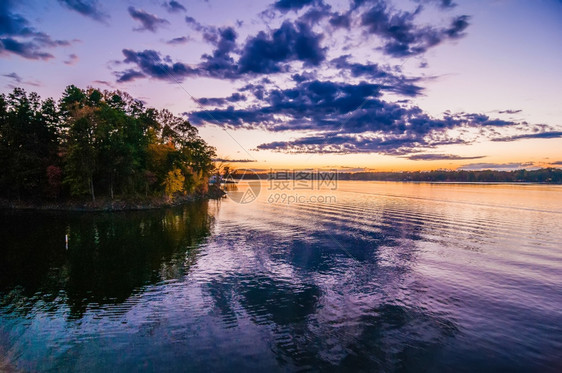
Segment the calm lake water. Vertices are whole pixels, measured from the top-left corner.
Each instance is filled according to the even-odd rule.
[[[95,213],[0,212],[0,369],[30,371],[261,371],[330,370],[373,371],[562,371],[562,186],[537,185],[432,184],[340,181],[336,190],[286,191],[287,196],[300,195],[302,203],[271,203],[279,192],[263,182],[257,201],[242,205],[229,199],[196,203],[175,209],[105,214]],[[329,200],[323,203],[312,203],[310,196]]]

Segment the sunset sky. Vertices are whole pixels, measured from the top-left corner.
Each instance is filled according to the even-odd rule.
[[[466,169],[529,169],[548,166],[562,167],[562,0],[344,0],[340,1],[318,0],[176,0],[172,1],[0,0],[0,88],[4,94],[19,86],[57,100],[66,85],[124,91],[158,109],[166,108],[197,126],[202,137],[217,149],[218,156],[239,168],[322,168],[391,170]]]

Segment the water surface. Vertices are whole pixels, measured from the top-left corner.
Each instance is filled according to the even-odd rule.
[[[228,200],[200,202],[174,209],[106,214],[92,213],[0,212],[0,369],[31,371],[198,371],[284,371],[309,370],[416,371],[561,371],[562,360],[562,186],[528,185],[437,184],[339,181],[336,190],[270,190],[265,182],[256,201],[244,205]],[[307,197],[303,203],[268,203],[276,192]],[[335,197],[327,203],[309,203],[309,196]],[[65,246],[65,234],[69,237],[68,250]]]

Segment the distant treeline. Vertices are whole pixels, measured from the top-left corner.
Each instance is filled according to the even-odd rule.
[[[464,170],[454,171],[438,170],[434,171],[400,172],[371,172],[339,173],[337,176],[339,180],[363,180],[386,181],[406,181],[449,182],[526,182],[549,183],[562,183],[562,169],[552,168],[546,168],[530,171],[525,170],[505,171],[488,170],[476,171],[468,171]]]
[[[170,198],[176,193],[189,193],[205,190],[208,184],[208,177],[214,168],[212,160],[216,151],[198,136],[198,131],[187,120],[172,115],[169,111],[146,108],[143,103],[120,91],[102,91],[92,88],[84,90],[71,85],[66,88],[58,102],[50,98],[42,101],[36,93],[27,94],[22,88],[16,88],[8,95],[0,94],[0,198],[12,200],[19,199],[64,199],[73,196],[89,196],[95,201],[95,196],[102,195],[108,198],[138,196],[166,196]]]
[[[429,182],[523,182],[546,183],[562,183],[562,169],[554,168],[544,168],[542,169],[528,171],[523,169],[512,171],[499,171],[493,170],[471,171],[462,170],[456,171],[441,170],[429,171],[401,172],[342,172],[323,170],[319,173],[325,173],[324,179],[334,177],[338,180],[386,181],[406,181]],[[243,172],[243,170],[233,170],[231,176],[235,179],[242,177],[245,179],[260,179],[264,180],[273,179],[297,179],[303,175],[303,172],[296,170],[293,172],[289,171],[279,172],[274,171],[267,173],[258,174]],[[306,172],[315,180],[319,177],[317,173],[311,171]],[[335,175],[329,176],[330,172]]]

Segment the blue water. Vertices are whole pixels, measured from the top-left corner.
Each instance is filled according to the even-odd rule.
[[[541,185],[506,185],[340,182],[335,190],[285,191],[286,195],[304,196],[300,203],[272,203],[275,192],[263,184],[257,200],[242,205],[231,200],[200,202],[173,209],[109,214],[94,213],[0,212],[0,371],[286,371],[309,370],[391,371],[562,371],[562,187]],[[324,203],[310,202],[310,197],[329,197]],[[66,250],[65,234],[70,239]]]

